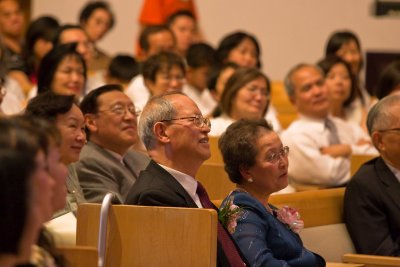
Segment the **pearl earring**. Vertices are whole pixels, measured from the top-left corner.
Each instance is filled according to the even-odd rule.
[[[247,181],[250,183],[254,182],[253,181],[252,177],[251,179],[250,177]]]

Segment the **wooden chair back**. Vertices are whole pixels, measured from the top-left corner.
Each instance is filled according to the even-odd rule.
[[[284,129],[288,127],[293,120],[297,119],[297,112],[294,106],[290,101],[285,90],[283,81],[273,81],[271,85],[271,103],[275,108],[277,112],[277,117],[281,124]]]
[[[96,247],[84,246],[72,246],[70,247],[57,247],[57,250],[61,253],[62,253],[65,258],[67,262],[67,266],[74,267],[97,267],[98,259],[98,254],[97,249]]]
[[[217,214],[215,210],[165,207],[151,207],[119,205],[115,205],[110,208],[108,222],[108,234],[106,248],[105,266],[216,266],[217,229]],[[78,225],[85,225],[89,228],[96,228],[96,225],[92,224],[93,218],[88,219],[88,214],[99,214],[100,204],[84,204],[79,206],[78,213]],[[77,233],[78,237],[83,234],[86,240],[80,237],[79,241],[91,243],[97,237],[97,233],[90,237],[85,232],[93,233],[92,229],[80,227]],[[80,217],[83,213],[87,214]],[[89,221],[83,222],[84,219]]]
[[[204,162],[207,163],[212,163],[223,164],[223,160],[222,155],[218,147],[218,143],[219,137],[211,136],[209,136],[209,146],[210,144],[211,157]]]
[[[371,155],[351,155],[350,158],[350,173],[352,177],[364,163],[372,159],[377,156]]]
[[[203,163],[199,169],[196,175],[196,179],[199,180],[206,189],[209,196],[211,200],[218,199],[223,199],[237,186],[231,182],[227,174],[224,169],[224,165],[219,163]]]

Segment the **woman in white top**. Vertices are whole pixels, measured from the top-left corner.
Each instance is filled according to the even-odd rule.
[[[229,79],[222,94],[219,107],[222,112],[220,116],[211,119],[212,126],[209,135],[212,136],[220,136],[232,122],[242,119],[259,119],[264,117],[268,108],[270,97],[270,81],[261,71],[255,68],[238,68],[235,72]]]

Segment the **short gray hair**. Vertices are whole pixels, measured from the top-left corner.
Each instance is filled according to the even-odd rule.
[[[320,67],[316,65],[308,63],[300,63],[291,68],[287,74],[284,79],[284,84],[286,91],[287,94],[289,98],[293,98],[295,95],[295,87],[293,83],[292,77],[296,72],[305,67],[310,67],[315,69],[320,72],[322,77],[324,77],[324,73]]]
[[[370,109],[367,119],[367,128],[371,137],[373,132],[390,128],[395,119],[400,119],[400,114],[394,114],[390,111],[392,107],[400,104],[400,95],[390,95],[382,99]]]
[[[156,137],[153,131],[153,128],[156,123],[164,120],[168,120],[173,119],[177,112],[171,102],[169,98],[173,95],[186,95],[179,92],[170,92],[161,95],[152,97],[146,104],[140,117],[138,128],[139,135],[141,139],[147,150],[153,147],[156,140]]]

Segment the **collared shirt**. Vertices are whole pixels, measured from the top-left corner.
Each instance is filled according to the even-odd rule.
[[[282,143],[290,147],[289,160],[289,176],[293,183],[308,185],[317,185],[329,187],[338,186],[345,184],[350,180],[350,162],[349,158],[343,157],[333,157],[329,155],[321,153],[321,148],[329,146],[329,130],[324,126],[325,119],[314,119],[302,116],[298,120],[294,121],[281,135]],[[378,155],[376,149],[370,144],[359,145],[357,144],[360,139],[369,140],[369,136],[365,133],[361,127],[354,123],[349,122],[333,117],[328,117],[335,123],[341,143],[350,145],[352,149],[352,154],[365,154]]]
[[[150,92],[145,85],[143,75],[137,75],[132,79],[125,92],[130,98],[134,104],[137,109],[142,110],[147,102],[151,96]]]
[[[391,165],[386,161],[384,160],[385,163],[395,176],[400,183],[400,170],[396,168]]]
[[[159,165],[163,168],[169,173],[178,181],[193,200],[199,208],[203,207],[198,196],[196,192],[197,190],[197,181],[194,177],[170,168],[160,164]]]

